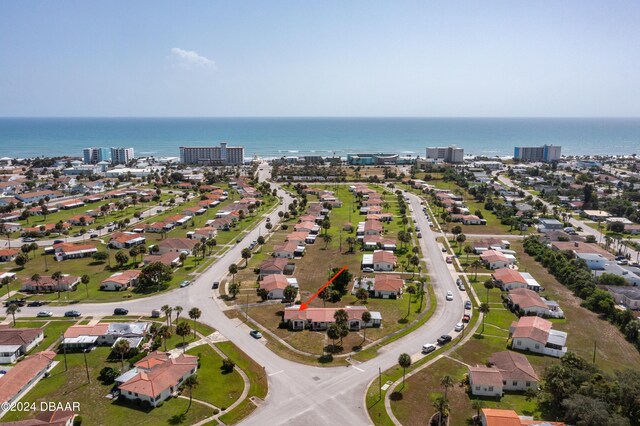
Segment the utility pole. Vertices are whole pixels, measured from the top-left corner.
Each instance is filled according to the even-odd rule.
[[[61,340],[63,344],[63,351],[64,357],[65,371],[69,370],[68,369],[66,353],[66,345],[64,345],[64,335],[61,331]]]
[[[248,321],[248,317],[249,303],[249,294],[247,294],[246,297],[246,312],[245,310],[246,316],[246,321]]]
[[[90,384],[91,382],[89,373],[87,360],[86,355],[86,350],[83,350],[83,354],[84,358],[85,367],[88,383]]]
[[[594,344],[593,357],[593,364],[595,364],[596,360],[597,341],[598,340],[594,340]]]
[[[381,369],[379,366],[379,400],[382,400],[382,380],[381,373]]]

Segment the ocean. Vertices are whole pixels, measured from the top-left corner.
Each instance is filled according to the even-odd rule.
[[[582,118],[560,119],[538,118],[0,118],[0,157],[60,156],[65,155],[82,156],[83,147],[106,147],[117,146],[134,147],[136,156],[179,156],[178,146],[217,144],[226,140],[231,146],[243,144],[247,158],[258,156],[264,158],[304,155],[336,155],[345,157],[347,153],[382,152],[424,157],[426,146],[443,146],[454,144],[465,149],[465,154],[476,154],[490,156],[512,156],[514,146],[535,146],[545,144],[561,145],[563,155],[626,155],[640,152],[640,118]]]

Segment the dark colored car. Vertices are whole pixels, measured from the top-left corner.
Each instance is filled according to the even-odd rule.
[[[20,307],[21,307],[25,306],[26,302],[24,300],[20,299],[10,299],[12,300],[5,301],[5,306],[16,305]]]
[[[97,238],[98,236],[98,234],[92,234],[91,233],[90,238]]]
[[[73,310],[69,311],[66,311],[64,314],[65,317],[77,317],[81,316],[81,313],[78,311]]]
[[[127,309],[123,308],[115,308],[114,311],[114,315],[127,315],[129,311]]]
[[[59,244],[65,242],[62,240],[57,239],[59,240],[54,240],[53,242],[54,246],[55,244]]]
[[[444,345],[452,340],[452,337],[449,335],[442,335],[437,339],[437,343],[442,346],[443,345]]]
[[[219,288],[219,284],[221,284],[217,281],[213,283],[212,288],[213,289],[217,289]]]
[[[462,322],[468,323],[470,320],[470,315],[466,314],[462,316]]]
[[[472,304],[470,300],[467,300],[465,303],[465,309],[470,310],[472,308]]]
[[[27,304],[28,307],[39,307],[44,305],[46,303],[42,301],[32,301]]]

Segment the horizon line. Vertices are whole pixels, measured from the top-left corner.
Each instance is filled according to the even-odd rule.
[[[68,115],[70,116],[42,115],[35,115],[31,116],[25,115],[8,115],[6,116],[0,116],[0,119],[640,119],[640,116],[574,116],[332,116],[328,115],[308,116],[200,116],[196,115],[192,116],[173,116],[169,115],[165,116],[161,115],[155,116],[150,115],[130,116],[90,115],[84,116]]]

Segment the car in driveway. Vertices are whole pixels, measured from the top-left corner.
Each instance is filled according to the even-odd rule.
[[[127,309],[123,308],[115,308],[114,311],[114,315],[127,315],[129,311]]]
[[[183,288],[189,286],[191,283],[191,281],[187,280],[185,280],[180,283],[180,288]]]
[[[464,328],[464,323],[462,322],[458,323],[457,323],[454,328],[455,331],[458,332],[462,331]]]
[[[256,339],[258,339],[262,338],[262,333],[257,330],[251,330],[249,334]]]
[[[37,317],[50,317],[54,314],[50,311],[40,311],[37,313]]]
[[[80,312],[75,310],[70,310],[72,311],[66,311],[64,314],[65,317],[77,317],[81,316],[81,314]]]
[[[472,304],[470,300],[468,300],[466,301],[464,306],[466,310],[470,310],[472,308]]]
[[[441,335],[437,340],[438,345],[442,346],[448,343],[452,340],[452,337],[449,335]]]
[[[212,288],[213,289],[217,289],[219,288],[219,284],[221,284],[217,281],[215,281],[214,283],[213,281]]]
[[[427,354],[436,350],[436,346],[432,344],[426,344],[422,346],[422,352],[423,354]]]
[[[453,299],[453,293],[451,291],[447,291],[446,296],[446,300],[448,301],[452,301]]]
[[[366,267],[362,269],[363,272],[372,273],[374,272],[374,269],[369,267]]]
[[[42,301],[32,301],[26,304],[28,305],[26,306],[31,307],[39,307],[44,305],[46,303]]]

